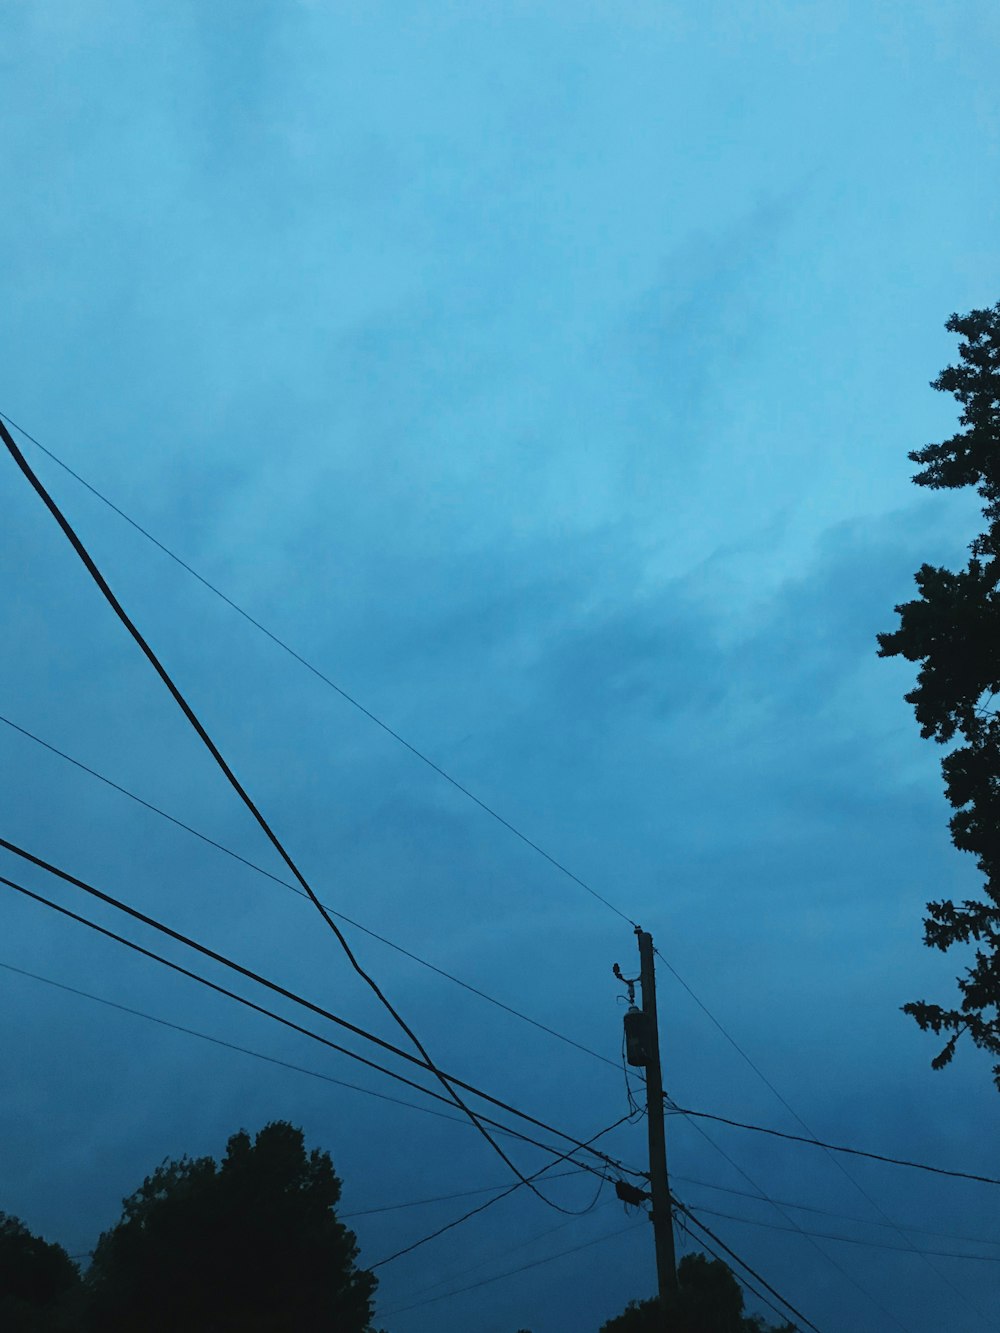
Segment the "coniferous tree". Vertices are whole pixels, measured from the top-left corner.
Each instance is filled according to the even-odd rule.
[[[1000,303],[993,307],[952,316],[945,327],[961,336],[960,364],[946,368],[931,386],[954,395],[962,406],[960,431],[948,440],[911,452],[909,458],[923,468],[912,478],[916,484],[936,489],[975,487],[983,502],[984,531],[970,544],[971,560],[959,573],[924,564],[915,576],[920,597],[895,608],[901,619],[898,630],[878,635],[879,656],[901,656],[920,665],[916,687],[904,697],[913,704],[922,735],[945,745],[962,739],[942,760],[946,795],[955,812],[949,823],[954,846],[973,855],[985,878],[982,897],[957,903],[946,897],[926,905],[925,944],[945,951],[957,943],[976,942],[974,962],[958,980],[960,1003],[951,1008],[921,1000],[903,1006],[922,1028],[949,1037],[932,1063],[936,1069],[948,1064],[963,1033],[994,1056],[1000,1056],[1000,717],[994,701],[1000,692]],[[994,1078],[1000,1090],[1000,1063],[994,1066]]]

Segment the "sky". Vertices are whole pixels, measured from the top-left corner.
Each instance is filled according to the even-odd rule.
[[[946,318],[1000,299],[1000,12],[988,0],[933,3],[381,3],[9,0],[0,60],[5,314],[0,334],[0,409],[229,598],[616,909],[594,897],[254,627],[19,434],[27,456],[324,902],[409,953],[345,926],[352,946],[443,1068],[582,1140],[628,1112],[620,1052],[623,1005],[611,964],[636,973],[635,921],[656,940],[664,1084],[677,1105],[967,1172],[1000,1176],[990,1061],[972,1048],[932,1073],[936,1044],[899,1011],[912,998],[950,1003],[964,958],[922,947],[923,903],[977,892],[975,866],[950,846],[937,747],[921,739],[904,697],[914,669],[874,651],[922,561],[958,565],[978,528],[971,498],[913,488],[908,452],[955,430],[956,404],[927,386],[957,352]],[[510,1183],[511,1173],[471,1127],[426,1113],[442,1107],[0,887],[0,1208],[82,1256],[163,1158],[223,1152],[230,1133],[286,1118],[332,1154],[365,1265],[423,1237],[487,1195],[418,1202]],[[400,1037],[309,903],[29,739],[17,726],[271,873],[282,867],[9,458],[0,466],[0,772],[5,837],[387,1038]],[[667,1149],[675,1194],[824,1333],[996,1329],[1000,1290],[1000,1190],[822,1151],[671,1113]],[[566,1217],[523,1189],[379,1272],[377,1323],[394,1333],[472,1326],[484,1333],[586,1333],[656,1287],[650,1227],[604,1187],[590,1210]],[[119,916],[4,853],[2,873],[116,930]],[[588,1210],[598,1183],[584,1174],[553,1180],[547,1197],[565,1209]],[[638,1122],[603,1138],[609,1155],[641,1170],[646,1129]],[[299,1067],[271,1063],[86,998],[91,995]],[[132,922],[123,933],[180,961],[185,952]],[[552,1158],[504,1140],[522,1170]],[[582,1052],[493,1003],[509,1006],[590,1049]]]

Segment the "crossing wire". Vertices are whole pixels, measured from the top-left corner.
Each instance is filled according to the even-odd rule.
[[[925,1260],[926,1266],[947,1286],[970,1311],[988,1327],[993,1327],[988,1318],[960,1288],[928,1260],[926,1252],[918,1248],[905,1234],[896,1222],[885,1214],[863,1189],[858,1189],[869,1200],[884,1219],[887,1225],[903,1239],[905,1250]],[[768,1197],[768,1202],[834,1267],[844,1276],[893,1322],[901,1328],[905,1327],[895,1313],[887,1309],[852,1275],[847,1272],[801,1225],[773,1200]],[[760,1186],[699,1126],[696,1119],[692,1119],[691,1124],[722,1155],[729,1161],[752,1187],[763,1193]],[[674,1108],[678,1113],[685,1114],[681,1108]]]
[[[439,1070],[417,1035],[355,956],[345,936],[268,822],[234,772],[162,662],[126,612],[78,535],[27,461],[1,419],[0,437],[18,468],[51,514],[116,616],[144,655],[234,790],[335,936],[350,964],[413,1044],[428,1067],[463,1113],[475,1124],[486,1141],[517,1178],[542,1200],[559,1211],[564,1211],[544,1196],[478,1121],[455,1087]]]
[[[691,1122],[693,1128],[761,1197],[799,1233],[816,1252],[888,1320],[906,1333],[910,1332],[896,1314],[886,1308],[863,1284],[820,1245],[817,1239],[808,1234],[784,1208],[766,1192],[756,1180],[695,1120]]]
[[[66,532],[87,564],[88,559],[55,505],[28,466],[3,424],[5,420],[80,484],[216,596],[431,769],[559,871],[633,927],[639,929],[630,917],[429,757],[240,606],[130,516],[11,418],[0,412],[0,431],[10,452]],[[426,1051],[373,982],[354,960],[345,939],[297,870],[227,766],[131,623],[113,600],[109,587],[102,585],[105,592],[195,726],[284,859],[340,939],[352,962],[424,1055]],[[766,1085],[805,1129],[807,1125],[657,948],[656,952],[679,982]],[[881,1216],[907,1241],[906,1236],[839,1162],[837,1166]],[[524,1177],[496,1144],[492,1145],[523,1183]],[[471,1116],[472,1112],[455,1097],[462,1110]],[[100,579],[95,567],[90,571]]]
[[[256,873],[304,898],[308,897],[299,886],[271,872],[215,839],[148,801],[4,715],[0,713],[0,722],[19,734],[190,835],[221,852]],[[338,919],[474,995],[543,1032],[618,1071],[616,1062],[451,973],[324,902],[327,911]]]
[[[468,1118],[441,1111],[344,1080],[314,1069],[310,1069],[123,1004],[0,960],[0,968],[12,973],[35,980],[49,986],[186,1035],[195,1037],[220,1047],[381,1100],[471,1128]],[[427,1095],[450,1105],[451,1100],[417,1084],[412,1084]],[[521,1134],[504,1127],[498,1127],[496,1132],[521,1140]],[[380,1066],[373,1066],[387,1073],[391,1073]],[[497,1185],[496,1190],[505,1188]]]
[[[384,1313],[383,1318],[391,1317],[419,1307],[435,1303],[482,1287],[554,1261],[627,1233],[645,1225],[645,1220],[639,1220],[619,1229],[541,1259],[533,1261],[502,1273],[486,1278],[462,1288],[407,1305],[394,1307]]]
[[[412,1252],[469,1220],[507,1197],[521,1186],[516,1182],[502,1193],[488,1200],[442,1226],[369,1266],[371,1271],[384,1266]],[[627,1114],[593,1136],[585,1145],[589,1148],[597,1140],[629,1120]],[[596,1206],[607,1177],[599,1180],[597,1189],[589,1205],[576,1214],[580,1216],[592,1210]],[[549,1163],[534,1174],[533,1179],[541,1175],[556,1163]]]
[[[432,1067],[421,1059],[334,1013],[179,932],[1,837],[0,846],[88,894],[202,955],[411,1064],[432,1073]],[[1,883],[190,978],[331,1047],[384,1073],[384,1068],[285,1018],[264,1009],[252,1001],[83,917],[4,876],[0,876]],[[587,1151],[613,1170],[644,1178],[646,1173],[633,1170],[566,1133],[449,1073],[447,1078],[465,1091],[535,1126],[570,1141],[575,1149]],[[447,1101],[438,1094],[393,1072],[390,1076],[407,1083],[425,1095]],[[553,1151],[549,1145],[526,1139],[547,1152]],[[482,1120],[492,1123],[485,1115]],[[595,1175],[596,1168],[588,1167]]]
[[[813,1140],[817,1140],[814,1132],[740,1045],[724,1027],[666,959],[659,953],[660,958],[682,986],[757,1076]],[[827,1155],[839,1171],[862,1197],[896,1233],[903,1242],[905,1248],[916,1254],[925,1255],[880,1205],[831,1150],[826,1150]],[[932,1263],[928,1262],[928,1268],[970,1309],[986,1323],[986,1317],[951,1280]]]
[[[805,1316],[758,1273],[697,1218],[694,1213],[674,1196],[673,1204],[681,1213],[713,1242],[724,1250],[727,1255],[758,1282],[804,1325],[815,1333],[821,1333],[816,1325]]]
[[[151,533],[5,413],[0,412],[0,422],[8,423],[82,486],[207,589],[280,648],[434,772],[551,865],[628,924],[635,927],[636,923],[614,904],[452,775],[345,689],[339,685],[263,624]]]

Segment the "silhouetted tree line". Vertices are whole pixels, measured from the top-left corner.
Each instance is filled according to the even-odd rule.
[[[101,1237],[84,1274],[61,1246],[34,1236],[20,1220],[0,1213],[0,1330],[4,1333],[370,1333],[376,1278],[357,1264],[357,1239],[335,1216],[342,1189],[328,1152],[306,1149],[301,1129],[274,1121],[252,1138],[244,1130],[230,1137],[222,1162],[206,1157],[164,1161],[123,1204],[121,1219]],[[744,1315],[743,1291],[724,1264],[691,1254],[680,1262],[678,1291],[668,1305],[671,1333],[787,1333]],[[663,1319],[658,1301],[631,1302],[623,1313],[603,1326],[601,1333],[662,1333]]]
[[[302,1131],[284,1122],[273,1122],[252,1138],[243,1130],[230,1138],[221,1164],[208,1157],[165,1161],[124,1204],[121,1220],[101,1237],[85,1275],[62,1248],[32,1235],[19,1220],[0,1214],[0,1330],[10,1333],[240,1333],[370,1333],[376,1278],[357,1266],[356,1236],[335,1218],[342,1187],[328,1152],[306,1150]]]

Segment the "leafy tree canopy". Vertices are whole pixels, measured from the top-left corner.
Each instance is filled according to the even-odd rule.
[[[969,564],[958,573],[924,563],[915,576],[920,598],[895,607],[900,619],[899,629],[878,635],[880,657],[897,656],[920,663],[916,687],[904,697],[913,705],[922,735],[945,745],[962,738],[941,763],[947,797],[955,812],[949,823],[955,847],[973,854],[985,878],[983,897],[956,903],[947,898],[927,904],[924,942],[943,951],[958,943],[976,942],[974,963],[958,980],[960,1003],[952,1009],[920,1000],[903,1006],[923,1030],[950,1035],[932,1065],[938,1069],[950,1062],[959,1038],[966,1032],[976,1045],[1000,1057],[1000,719],[993,702],[1000,691],[1000,303],[993,307],[951,317],[945,327],[960,336],[960,365],[947,367],[931,386],[954,395],[961,405],[961,430],[944,443],[932,444],[908,454],[922,469],[912,478],[916,484],[936,489],[975,487],[983,502],[984,530],[971,542]],[[994,1066],[994,1078],[1000,1090],[1000,1063]]]
[[[61,1246],[45,1241],[31,1232],[19,1219],[0,1212],[0,1327],[7,1333],[53,1333],[70,1327],[70,1321],[75,1313],[80,1281],[78,1269]]]
[[[198,1333],[362,1333],[369,1331],[375,1277],[355,1266],[358,1253],[355,1237],[334,1216],[342,1188],[327,1152],[306,1151],[302,1131],[282,1121],[268,1124],[252,1139],[244,1130],[232,1136],[219,1166],[211,1157],[164,1162],[125,1203],[121,1220],[100,1238],[87,1279],[90,1327],[103,1333],[165,1333],[183,1329]]]
[[[742,1290],[728,1267],[719,1260],[710,1260],[700,1253],[685,1256],[677,1266],[678,1290],[669,1298],[665,1312],[658,1298],[630,1302],[625,1311],[602,1326],[600,1333],[662,1333],[665,1326],[673,1333],[793,1333],[793,1326],[786,1324],[779,1328],[767,1325],[758,1316],[744,1316],[744,1299]]]

